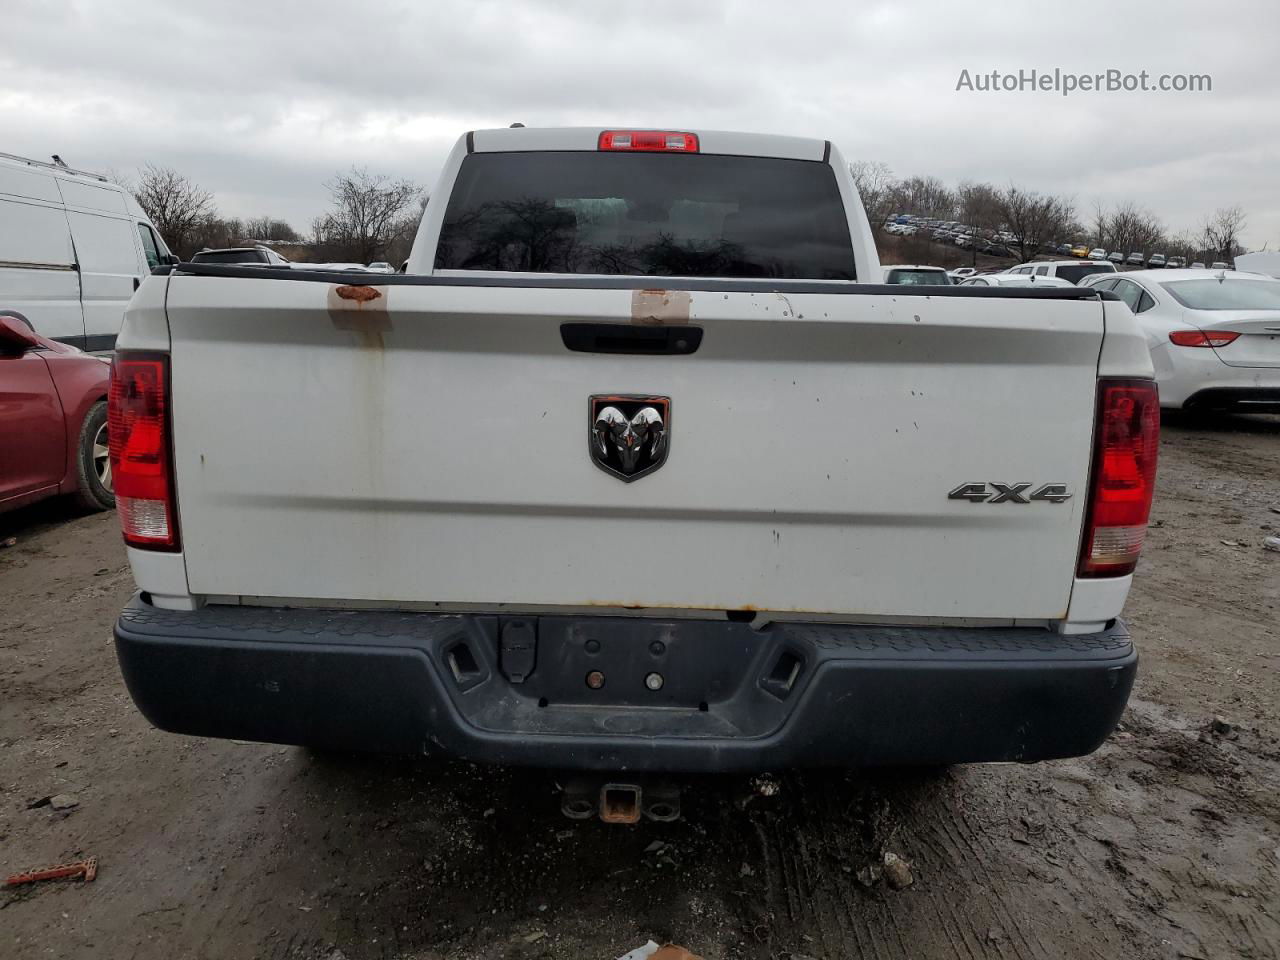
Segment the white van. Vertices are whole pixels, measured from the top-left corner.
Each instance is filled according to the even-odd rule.
[[[23,316],[39,334],[95,352],[113,349],[127,303],[152,266],[169,261],[169,251],[132,195],[121,187],[96,174],[0,153],[0,309]]]

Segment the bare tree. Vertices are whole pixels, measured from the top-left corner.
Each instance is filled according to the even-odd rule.
[[[988,183],[978,183],[963,180],[955,190],[957,216],[964,225],[976,231],[976,240],[983,238],[990,238],[1000,229],[1002,222],[998,191]],[[975,242],[969,246],[970,264],[976,266],[980,242]]]
[[[898,182],[892,191],[891,205],[898,209],[911,212],[921,216],[941,219],[954,217],[957,204],[955,196],[939,178],[915,176]]]
[[[1015,237],[1014,243],[1022,260],[1027,260],[1043,245],[1063,234],[1074,220],[1074,209],[1070,199],[1040,194],[1011,185],[997,195],[997,207],[1003,224]]]
[[[1107,249],[1110,216],[1105,205],[1100,201],[1095,201],[1092,225],[1093,241],[1093,247]]]
[[[386,257],[388,250],[404,232],[406,217],[411,215],[410,209],[421,197],[423,189],[410,181],[402,179],[394,180],[383,175],[370,174],[366,169],[353,167],[348,173],[339,175],[326,184],[332,195],[333,209],[313,223],[317,247],[325,257],[366,263]]]
[[[849,168],[872,229],[882,227],[892,211],[891,205],[894,182],[891,170],[888,165],[881,161],[860,160],[849,164]]]
[[[1108,249],[1121,252],[1149,252],[1149,248],[1159,243],[1164,234],[1163,226],[1155,216],[1147,210],[1139,208],[1130,201],[1117,206],[1115,212],[1104,218],[1105,240],[1098,244]]]
[[[1202,243],[1206,258],[1206,263],[1216,260],[1229,262],[1244,249],[1240,242],[1240,235],[1246,221],[1246,216],[1239,204],[1228,207],[1221,208],[1205,221],[1201,228]]]
[[[195,235],[216,215],[212,195],[173,169],[148,163],[138,172],[138,180],[132,190],[138,202],[170,248],[186,259],[199,247],[195,245]]]
[[[298,241],[298,234],[287,222],[267,216],[262,216],[247,220],[243,227],[245,235],[248,239],[259,240],[293,242]]]

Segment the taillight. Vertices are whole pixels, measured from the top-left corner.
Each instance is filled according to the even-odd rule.
[[[699,141],[696,134],[685,132],[661,131],[629,131],[615,130],[601,132],[598,141],[598,149],[604,151],[663,152],[680,152],[693,153],[699,151]]]
[[[1175,345],[1185,347],[1222,347],[1228,345],[1240,336],[1239,332],[1221,331],[1174,331],[1169,334],[1170,341]]]
[[[140,548],[174,551],[179,549],[176,506],[171,456],[169,408],[169,361],[166,355],[123,351],[117,354],[112,364],[108,405],[110,459],[117,507],[126,544]]]
[[[1159,404],[1156,383],[1148,380],[1100,380],[1093,464],[1085,530],[1078,572],[1081,577],[1123,576],[1134,571],[1144,542],[1155,483],[1159,433]]]

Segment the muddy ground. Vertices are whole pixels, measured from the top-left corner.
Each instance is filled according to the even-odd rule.
[[[102,863],[97,881],[0,890],[0,957],[189,958],[613,958],[651,938],[679,942],[708,958],[1280,958],[1280,555],[1260,548],[1269,528],[1280,525],[1280,419],[1235,417],[1205,422],[1167,421],[1153,530],[1127,611],[1143,655],[1134,700],[1120,730],[1093,757],[1030,767],[985,765],[943,772],[784,775],[776,796],[762,797],[745,777],[689,781],[683,822],[623,828],[562,818],[552,774],[429,763],[401,757],[322,757],[294,748],[189,739],[156,732],[136,713],[119,678],[108,628],[132,589],[113,515],[78,517],[57,504],[0,518],[0,532],[19,541],[0,553],[0,873],[93,855]],[[898,891],[867,873],[887,850],[911,862],[914,884]],[[78,804],[64,811],[33,803],[67,794]],[[1229,725],[1204,732],[1215,715]]]

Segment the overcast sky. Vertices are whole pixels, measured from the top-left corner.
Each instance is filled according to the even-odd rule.
[[[170,4],[105,1],[0,0],[0,151],[42,158],[56,152],[75,167],[128,172],[147,161],[174,167],[214,193],[223,215],[275,215],[303,230],[326,205],[325,179],[353,164],[431,185],[452,142],[468,129],[511,124],[670,127],[776,132],[832,139],[850,159],[883,160],[899,175],[931,174],[953,183],[970,178],[1072,195],[1086,220],[1095,203],[1133,200],[1157,213],[1172,231],[1193,226],[1217,207],[1238,203],[1248,211],[1247,244],[1280,247],[1280,2],[1265,0],[1217,5],[1179,0],[1067,3],[928,0],[890,3],[724,2],[693,0],[419,3],[285,2]],[[1028,69],[1211,74],[1209,93],[981,93],[956,90],[959,75]]]

